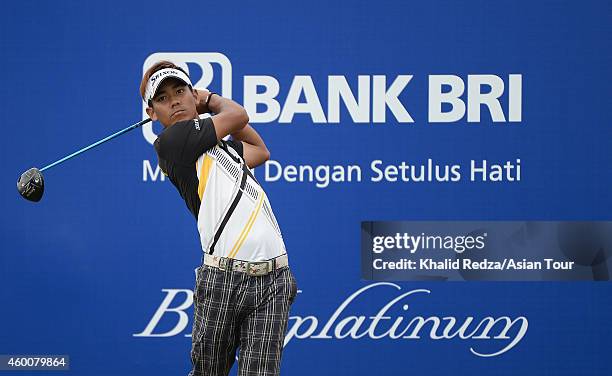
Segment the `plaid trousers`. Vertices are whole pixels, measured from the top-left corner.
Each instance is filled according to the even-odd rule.
[[[193,368],[188,376],[227,376],[234,363],[237,348],[240,348],[238,360],[238,376],[279,375],[281,358],[288,319],[289,309],[297,293],[297,284],[288,266],[262,276],[251,276],[238,271],[225,271],[203,264],[197,271],[196,286],[194,293],[194,319],[192,337],[191,359]]]

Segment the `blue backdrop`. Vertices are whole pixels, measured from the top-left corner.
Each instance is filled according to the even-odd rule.
[[[518,375],[609,374],[611,284],[590,282],[457,282],[453,283],[391,282],[382,285],[360,279],[360,222],[384,220],[609,220],[612,205],[610,136],[612,4],[604,1],[568,2],[542,1],[316,2],[179,3],[161,2],[12,2],[4,5],[0,25],[2,77],[0,114],[2,119],[0,197],[3,212],[0,227],[0,354],[68,354],[73,375],[186,374],[190,368],[191,291],[201,252],[194,221],[172,184],[155,175],[156,155],[142,130],[134,131],[45,173],[46,195],[38,205],[21,199],[15,189],[16,178],[30,166],[40,167],[143,118],[138,88],[147,57],[164,52],[187,64],[193,76],[201,76],[208,68],[200,53],[218,53],[228,60],[209,62],[214,76],[209,87],[219,92],[229,85],[233,100],[254,104],[250,114],[258,130],[277,164],[256,168],[279,221],[300,292],[293,306],[282,371],[286,375],[363,375],[476,373]],[[504,338],[497,325],[488,334],[436,339],[427,326],[411,338],[395,338],[390,330],[395,321],[403,329],[413,318],[452,317],[461,323],[471,316],[476,323],[491,318],[525,319],[529,326],[516,344],[508,346],[518,335],[515,325]],[[474,86],[478,78],[503,85],[499,103],[505,121],[495,121],[495,105],[478,105],[480,120],[468,121],[468,113],[447,124],[435,122],[433,77],[442,75],[456,86],[442,85],[442,93],[465,85],[460,100],[466,103],[494,89]],[[459,182],[371,180],[378,175],[370,163],[380,160],[379,166],[426,165],[429,159],[440,165],[461,165]],[[361,178],[317,185],[317,181],[292,181],[291,171],[276,180],[276,166],[360,166]],[[501,164],[520,159],[521,180],[469,181],[470,160]],[[360,104],[362,122],[357,122],[345,101],[329,104],[344,79],[353,95],[369,95]],[[520,86],[511,94],[511,76],[520,78]],[[512,122],[511,96],[520,101]],[[460,107],[444,103],[441,112],[459,111]],[[412,290],[382,313],[382,308]],[[337,110],[339,122],[330,121]]]

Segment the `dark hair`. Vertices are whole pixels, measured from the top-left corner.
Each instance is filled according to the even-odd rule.
[[[156,72],[163,69],[170,68],[178,69],[184,73],[188,76],[187,72],[180,67],[169,61],[161,60],[163,61],[159,61],[152,66],[145,72],[140,85],[140,93],[143,100],[147,100],[144,97],[147,83],[151,76]],[[151,103],[148,104],[151,106]]]

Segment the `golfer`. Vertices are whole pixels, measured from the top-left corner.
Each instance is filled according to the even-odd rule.
[[[297,293],[296,282],[289,268],[285,245],[267,195],[250,170],[269,159],[269,153],[262,139],[248,123],[248,115],[240,105],[231,100],[206,90],[195,90],[185,70],[167,61],[160,61],[145,72],[140,88],[141,95],[148,107],[146,111],[153,120],[161,123],[164,128],[154,144],[160,167],[176,188],[196,220],[203,253],[203,263],[196,271],[196,285],[194,291],[194,314],[191,357],[193,368],[189,375],[228,375],[239,347],[238,375],[252,375],[278,375],[290,307]],[[200,120],[198,115],[209,113],[213,115]],[[172,231],[172,225],[163,224]]]

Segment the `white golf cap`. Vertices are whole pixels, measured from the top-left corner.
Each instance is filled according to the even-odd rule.
[[[168,78],[173,77],[178,79],[182,81],[186,84],[192,87],[193,86],[189,78],[185,73],[180,70],[173,68],[165,68],[155,72],[149,79],[145,91],[145,95],[144,99],[147,104],[155,95],[157,90],[163,81]]]

